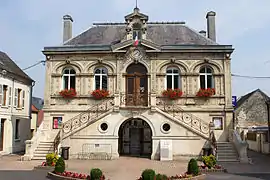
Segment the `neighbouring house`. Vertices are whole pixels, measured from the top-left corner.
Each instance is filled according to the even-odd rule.
[[[31,138],[31,132],[30,128],[31,120],[31,106],[32,90],[34,83],[34,81],[18,67],[14,61],[5,53],[0,51],[0,118],[1,122],[0,131],[0,153],[4,154],[13,153],[24,151],[25,147],[25,141]]]
[[[231,54],[234,50],[231,45],[221,45],[216,42],[215,11],[208,12],[206,16],[208,30],[198,32],[190,28],[183,22],[150,22],[148,16],[140,12],[138,7],[133,12],[124,17],[125,22],[115,23],[96,23],[90,28],[76,37],[72,37],[72,17],[68,15],[63,16],[63,45],[59,46],[45,47],[43,53],[46,58],[46,78],[44,102],[44,118],[40,132],[33,141],[28,143],[29,153],[24,156],[30,159],[44,159],[46,154],[39,151],[38,147],[47,148],[48,153],[60,147],[69,147],[70,158],[95,158],[95,155],[107,158],[117,158],[123,155],[130,156],[147,157],[153,159],[168,160],[199,156],[206,145],[214,143],[210,139],[210,133],[214,132],[216,140],[222,144],[221,148],[232,147],[231,134],[233,114],[231,86]],[[220,154],[219,158],[225,158],[229,158]],[[56,143],[60,138],[60,146]],[[233,158],[238,161],[238,156]]]
[[[269,153],[268,137],[268,124],[269,104],[270,100],[269,96],[259,89],[257,89],[243,96],[237,101],[237,105],[235,109],[236,127],[241,135],[242,139],[247,141],[249,145],[249,149],[256,151],[265,153]]]
[[[37,129],[40,125],[43,120],[44,113],[42,109],[43,107],[44,102],[43,101],[41,98],[33,97],[32,98],[32,111],[31,128],[31,133],[32,137],[34,136],[37,130]]]

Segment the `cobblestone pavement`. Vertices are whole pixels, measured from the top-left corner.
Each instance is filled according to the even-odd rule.
[[[173,175],[181,173],[186,171],[187,161],[178,161],[166,162],[154,161],[147,159],[126,157],[122,157],[117,160],[108,161],[100,160],[70,160],[66,161],[68,171],[74,171],[89,174],[90,169],[98,167],[98,168],[102,169],[105,175],[112,180],[120,180],[135,179],[140,176],[141,172],[146,168],[150,168],[154,169],[157,173],[163,173],[169,175]],[[270,180],[270,156],[258,154],[250,151],[249,155],[253,160],[253,165],[248,164],[234,163],[222,163],[227,168],[229,173],[213,174],[207,176],[207,180],[224,180],[228,179],[232,180]],[[42,161],[27,161],[21,162],[19,157],[15,155],[6,156],[0,157],[0,180],[16,180],[14,179],[27,180],[32,179],[47,180],[45,171],[32,171],[33,167],[41,164]]]

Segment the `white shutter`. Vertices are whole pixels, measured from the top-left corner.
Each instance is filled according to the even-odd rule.
[[[22,108],[26,107],[25,106],[25,91],[23,89],[22,94]]]
[[[9,96],[8,101],[8,105],[11,106],[12,102],[12,88],[10,86],[8,90],[9,92],[8,93],[9,95],[8,98]]]
[[[3,101],[3,85],[0,84],[0,105],[2,105]]]
[[[14,95],[14,107],[17,107],[18,103],[18,90],[19,89],[15,88]]]

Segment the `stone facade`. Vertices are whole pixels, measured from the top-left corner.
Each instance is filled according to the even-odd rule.
[[[259,125],[263,125],[267,124],[268,118],[267,102],[270,98],[264,93],[260,90],[258,89],[242,97],[238,100],[238,103],[235,112],[235,117],[239,117],[238,116],[244,113],[245,118],[245,122],[242,122],[243,126]],[[237,118],[236,119],[236,124],[238,123]]]
[[[64,46],[56,47],[46,47],[43,52],[46,56],[46,81],[44,103],[44,113],[43,130],[50,138],[46,137],[47,141],[53,141],[57,132],[61,131],[61,145],[70,147],[71,157],[76,158],[83,152],[86,145],[92,145],[89,151],[107,152],[114,158],[119,157],[121,142],[124,143],[124,135],[120,135],[120,130],[123,124],[130,120],[130,127],[139,125],[132,124],[134,119],[142,119],[149,127],[151,136],[147,146],[152,159],[160,159],[160,140],[172,140],[172,146],[170,151],[175,159],[187,156],[198,156],[208,140],[210,131],[209,124],[215,117],[221,120],[221,129],[214,130],[218,141],[228,141],[229,131],[232,126],[231,79],[231,62],[230,55],[233,51],[231,46],[218,45],[215,41],[201,35],[182,24],[172,23],[148,23],[148,16],[140,13],[136,7],[133,13],[125,17],[126,24],[105,24],[95,27],[103,31],[102,40],[92,38],[98,38],[93,28],[79,36],[65,42]],[[129,68],[133,66],[138,71],[145,69],[144,79],[145,85],[142,91],[146,90],[144,104],[134,105],[128,105],[129,98],[127,92],[131,85],[128,79],[129,75]],[[170,67],[178,70],[179,79],[175,82],[183,92],[183,96],[173,101],[165,99],[162,95],[162,91],[168,87],[167,71]],[[96,68],[105,68],[107,72],[107,85],[110,95],[103,100],[95,100],[90,94],[96,87],[95,72]],[[59,92],[63,87],[63,71],[67,68],[75,69],[75,88],[77,93],[76,97],[68,100],[60,96]],[[208,98],[201,98],[196,96],[200,86],[201,69],[206,67],[210,69],[211,88],[215,89],[215,95]],[[139,46],[134,46],[134,24],[140,24],[141,30],[140,42]],[[170,39],[160,32],[163,26],[168,29],[182,31],[186,34],[172,34]],[[53,121],[54,117],[62,119],[62,124],[59,129],[53,129]],[[69,27],[67,17],[70,17],[70,24],[74,20],[69,16],[65,16],[65,26]],[[152,38],[157,32],[160,36],[156,41]],[[118,37],[122,38],[118,41],[112,41],[111,37]],[[133,142],[134,135],[130,134],[129,143]],[[110,39],[109,45],[105,45],[106,38]],[[107,123],[107,128],[102,130],[103,123]],[[177,36],[184,41],[176,42]],[[211,17],[210,25],[215,19]],[[164,46],[161,41],[168,42]],[[213,39],[216,34],[210,34]],[[212,12],[208,16],[216,15]],[[63,32],[70,32],[68,29]],[[187,42],[193,40],[197,42]],[[127,31],[119,35],[123,31]]]

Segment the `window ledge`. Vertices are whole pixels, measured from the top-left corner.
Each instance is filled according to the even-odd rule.
[[[20,142],[21,141],[20,138],[19,139],[15,139],[15,142]]]

